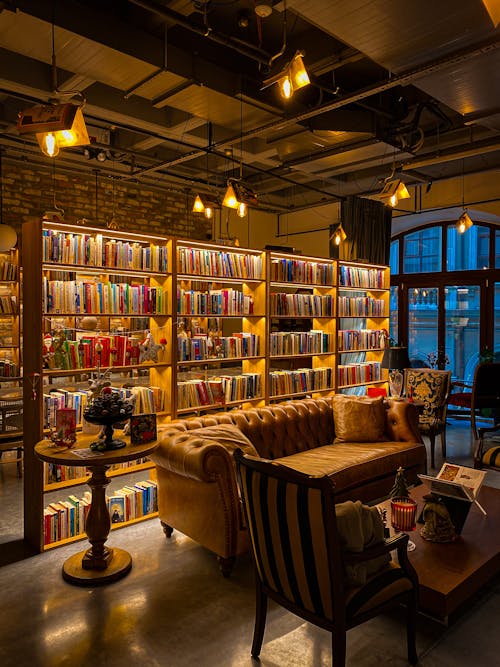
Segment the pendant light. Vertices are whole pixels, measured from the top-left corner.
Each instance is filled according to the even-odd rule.
[[[458,233],[461,234],[465,233],[474,224],[468,213],[467,209],[465,207],[464,184],[464,159],[462,159],[462,205],[463,211],[456,223],[455,227]]]

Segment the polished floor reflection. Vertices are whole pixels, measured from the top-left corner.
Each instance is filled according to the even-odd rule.
[[[154,520],[111,533],[109,544],[131,551],[133,558],[133,570],[121,581],[101,587],[82,588],[65,583],[60,573],[63,561],[81,547],[81,542],[0,567],[0,666],[5,667],[77,667],[82,666],[125,667],[249,667],[256,664],[249,656],[254,616],[253,570],[249,557],[240,557],[229,580],[219,574],[214,556],[176,531],[167,542],[158,521]],[[498,664],[500,649],[497,621],[500,615],[500,579],[471,602],[469,608],[448,628],[424,616],[419,616],[417,647],[422,667],[492,666]],[[279,608],[271,605],[260,663],[264,667],[323,667],[331,664],[331,644],[329,635]],[[348,667],[397,666],[406,664],[404,626],[397,614],[377,618],[348,633],[347,662]],[[470,465],[470,448],[467,423],[452,422],[448,434],[448,459]],[[7,497],[8,476],[5,470],[0,482],[2,503]],[[488,472],[488,482],[500,487],[500,477]],[[436,464],[440,466],[441,458],[438,454]]]

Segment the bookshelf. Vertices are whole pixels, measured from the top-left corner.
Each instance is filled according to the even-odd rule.
[[[338,357],[336,391],[348,390],[358,392],[368,385],[379,385],[387,381],[386,372],[381,367],[383,351],[388,338],[389,318],[389,267],[339,261],[338,266],[338,278],[337,349]]]
[[[335,350],[336,346],[335,334],[336,328],[335,311],[336,303],[336,262],[331,260],[272,252],[268,254],[268,331],[267,335],[269,367],[268,378],[268,397],[271,402],[308,395],[318,396],[331,395],[334,389]]]
[[[175,392],[174,415],[181,417],[213,410],[262,405],[265,401],[266,345],[266,307],[265,254],[261,251],[183,240],[174,240],[175,256],[174,277],[177,305],[173,314],[174,338],[177,337],[176,358],[173,371]]]
[[[21,273],[19,263],[19,254],[17,249],[0,253],[0,459],[4,451],[15,450],[19,477],[22,473],[22,450],[23,446],[22,437],[23,426],[22,421],[22,384],[21,329],[22,316],[21,293]]]
[[[136,412],[156,412],[159,421],[168,420],[172,412],[171,394],[172,376],[172,307],[171,242],[166,237],[123,233],[118,231],[37,221],[23,224],[23,255],[24,279],[29,286],[24,305],[24,404],[25,426],[24,435],[26,464],[25,485],[25,507],[32,508],[25,516],[25,538],[36,551],[48,548],[46,531],[40,528],[46,518],[49,504],[68,506],[78,486],[86,483],[88,476],[83,467],[74,472],[64,465],[50,470],[35,457],[34,447],[54,425],[55,410],[60,407],[76,408],[78,426],[82,427],[82,416],[88,397],[88,382],[96,368],[109,369],[111,384],[125,394],[136,393]],[[150,478],[154,465],[143,461],[136,465],[117,466],[112,475],[117,478],[134,473]],[[68,536],[63,530],[51,540],[50,547],[64,543]]]

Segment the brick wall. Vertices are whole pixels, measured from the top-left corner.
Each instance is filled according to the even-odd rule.
[[[19,233],[23,222],[39,219],[46,210],[53,210],[55,189],[57,206],[63,209],[65,222],[72,224],[85,217],[88,225],[104,227],[113,215],[113,181],[106,175],[97,175],[97,207],[96,202],[96,174],[70,174],[56,171],[54,177],[51,169],[11,161],[3,157],[3,222],[14,227]],[[121,230],[153,233],[206,240],[211,235],[211,223],[202,216],[191,212],[194,194],[187,199],[186,194],[170,191],[166,188],[149,188],[137,183],[114,181],[114,217]]]

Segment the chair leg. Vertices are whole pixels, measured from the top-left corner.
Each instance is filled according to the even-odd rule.
[[[256,658],[260,655],[263,639],[267,614],[267,596],[262,589],[261,581],[257,578],[256,583],[256,611],[254,633],[251,651],[252,657]],[[258,577],[257,572],[255,577]]]
[[[446,459],[446,432],[447,431],[443,430],[440,435],[441,439],[441,445],[442,455],[443,463]]]
[[[167,524],[163,522],[161,522],[162,527],[165,534],[167,538],[170,538],[173,532],[173,527],[172,527]]]
[[[435,464],[435,433],[431,432],[428,435],[430,444],[431,464],[431,468],[433,468],[434,470]]]
[[[340,627],[334,626],[334,630],[332,632],[332,667],[345,667],[346,653],[346,632],[345,627]]]
[[[236,558],[232,557],[225,558],[221,556],[217,556],[219,564],[219,568],[224,577],[228,578],[231,574]]]
[[[414,593],[409,600],[407,610],[407,644],[408,662],[412,665],[417,664],[418,660],[416,649],[416,630],[417,610],[416,597]]]

